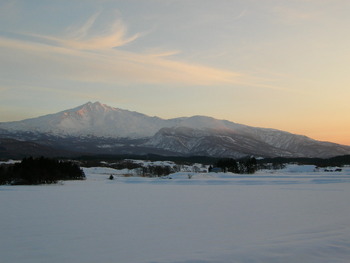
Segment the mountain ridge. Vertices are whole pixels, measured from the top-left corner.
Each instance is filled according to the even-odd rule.
[[[250,155],[266,157],[330,157],[341,155],[350,154],[350,146],[341,145],[335,143],[318,141],[303,135],[299,135],[271,128],[260,128],[200,115],[167,119],[163,119],[155,116],[151,117],[142,113],[116,108],[97,102],[89,102],[80,106],[55,113],[20,121],[0,123],[0,138],[12,138],[40,143],[44,145],[53,145],[64,150],[84,152],[104,152],[114,153],[121,151],[128,153],[140,152],[145,153],[164,152],[176,155],[205,155],[219,157],[232,157],[236,158]],[[75,145],[76,149],[72,149],[71,145]]]

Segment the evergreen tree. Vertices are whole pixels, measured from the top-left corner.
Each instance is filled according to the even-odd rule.
[[[48,184],[55,183],[60,180],[80,180],[85,179],[85,175],[78,165],[71,162],[64,162],[53,159],[50,159],[42,157],[34,159],[31,157],[27,158],[24,158],[21,163],[17,163],[6,168],[7,169],[2,168],[0,172],[0,184]]]

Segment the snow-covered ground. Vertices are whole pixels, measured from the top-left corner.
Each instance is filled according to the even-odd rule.
[[[0,186],[0,262],[5,263],[71,263],[108,262],[129,263],[275,263],[312,263],[346,263],[350,262],[350,167],[334,172],[315,171],[315,167],[291,165],[280,171],[261,171],[253,175],[211,174],[195,174],[187,172],[177,173],[163,179],[159,178],[125,177],[131,171],[119,171],[108,168],[84,168],[88,179],[84,181],[70,181],[55,185],[37,186]],[[107,180],[110,174],[115,176],[115,180]]]

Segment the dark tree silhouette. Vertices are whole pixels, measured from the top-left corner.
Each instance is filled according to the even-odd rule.
[[[85,179],[85,175],[78,165],[71,162],[66,162],[60,161],[53,159],[43,158],[45,157],[38,158],[34,158],[30,157],[28,158],[24,158],[21,163],[18,163],[4,167],[0,171],[0,184],[13,184],[11,185],[24,184],[28,185],[37,184],[47,184],[56,183],[61,180],[81,180]]]
[[[255,158],[254,157],[250,157],[250,158],[243,159],[238,162],[232,158],[228,158],[220,159],[216,162],[215,166],[221,168],[223,172],[229,172],[241,174],[252,174],[256,172],[257,170],[257,162]]]

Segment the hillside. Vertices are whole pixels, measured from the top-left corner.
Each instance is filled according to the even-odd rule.
[[[19,149],[26,155],[29,151],[28,142],[52,148],[46,150],[47,154],[58,151],[92,154],[155,154],[184,156],[193,155],[200,155],[218,157],[229,157],[238,158],[251,155],[265,157],[312,157],[327,158],[335,156],[350,154],[350,146],[341,145],[333,143],[314,140],[308,137],[274,129],[258,128],[205,116],[198,116],[164,119],[157,117],[151,117],[144,114],[112,107],[97,102],[93,103],[89,102],[78,107],[39,117],[20,121],[0,123],[0,138],[14,139],[23,142],[23,149]],[[10,152],[16,150],[11,148]],[[18,144],[13,146],[18,148]]]

